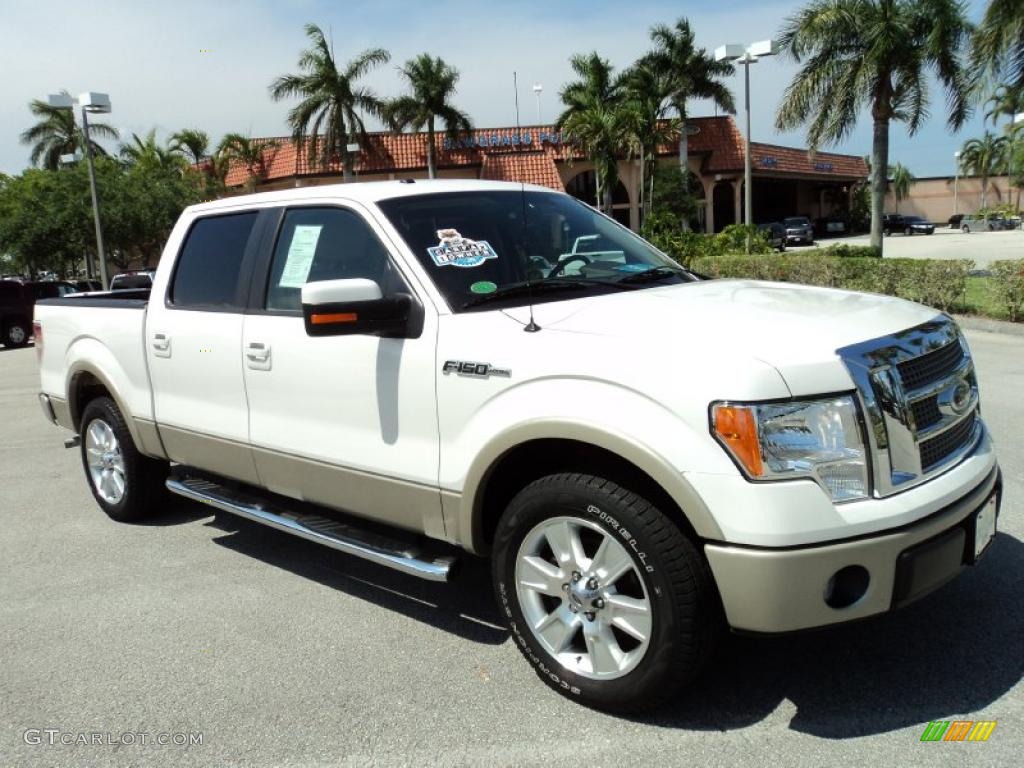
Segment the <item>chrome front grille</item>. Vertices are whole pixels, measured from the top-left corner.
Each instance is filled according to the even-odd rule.
[[[837,350],[855,382],[868,428],[873,468],[874,492],[876,496],[886,496],[917,484],[955,464],[975,445],[983,429],[978,412],[978,391],[972,358],[954,322],[946,316],[929,323],[895,334]]]

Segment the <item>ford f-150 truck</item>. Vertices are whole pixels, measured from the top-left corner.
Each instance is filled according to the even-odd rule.
[[[462,551],[491,558],[496,599],[516,644],[547,685],[589,705],[619,711],[655,706],[705,667],[723,628],[773,634],[861,619],[906,605],[977,562],[994,536],[1002,483],[991,439],[982,420],[972,353],[954,321],[935,310],[895,298],[788,284],[700,279],[603,214],[562,192],[498,182],[407,180],[267,192],[190,207],[169,236],[151,289],[41,301],[36,312],[42,407],[49,420],[71,431],[98,506],[116,521],[132,521],[158,513],[167,491],[425,579],[446,580]]]

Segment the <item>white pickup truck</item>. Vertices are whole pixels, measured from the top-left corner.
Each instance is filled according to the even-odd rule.
[[[699,279],[620,225],[567,195],[540,188],[488,182],[412,180],[286,190],[223,200],[186,209],[169,238],[151,289],[40,301],[35,312],[43,408],[50,421],[74,432],[92,494],[109,517],[129,522],[156,513],[168,491],[425,579],[446,580],[461,550],[492,558],[496,598],[517,645],[547,684],[592,706],[621,711],[656,706],[706,666],[721,628],[771,634],[861,619],[906,605],[977,561],[994,535],[1002,478],[981,416],[972,355],[954,320],[930,308],[888,297],[765,282]]]

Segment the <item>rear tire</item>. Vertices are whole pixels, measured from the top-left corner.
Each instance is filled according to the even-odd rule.
[[[694,543],[652,503],[606,479],[582,474],[556,474],[532,482],[514,497],[497,525],[493,550],[493,575],[498,602],[520,650],[544,682],[563,695],[604,711],[632,712],[656,708],[699,674],[707,663],[724,622],[709,568]]]
[[[964,225],[962,228],[962,232],[965,234],[969,234],[970,230],[968,226]]]
[[[29,322],[25,318],[17,317],[6,319],[3,326],[3,344],[9,348],[19,348],[27,345],[31,334],[31,327]]]
[[[114,401],[108,397],[99,397],[90,401],[84,409],[80,425],[82,462],[90,489],[98,504],[109,517],[120,522],[135,522],[152,516],[161,510],[168,499],[164,484],[169,470],[168,462],[152,459],[140,453],[136,447],[122,415]]]

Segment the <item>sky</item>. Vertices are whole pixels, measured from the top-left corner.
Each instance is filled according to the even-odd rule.
[[[709,50],[728,42],[751,42],[771,37],[800,3],[769,0],[722,0],[712,3],[683,0],[588,0],[490,2],[455,0],[404,2],[349,0],[238,0],[155,2],[0,0],[0,172],[19,173],[29,164],[29,148],[19,142],[19,134],[34,122],[27,103],[65,88],[73,94],[89,90],[109,93],[114,111],[103,118],[120,131],[123,140],[155,128],[162,139],[179,128],[196,127],[207,131],[215,142],[227,131],[259,136],[286,135],[289,102],[273,103],[267,85],[278,75],[295,72],[299,52],[308,45],[302,25],[313,21],[331,34],[337,61],[344,62],[369,46],[391,51],[392,61],[369,74],[364,82],[385,98],[404,92],[397,66],[422,51],[441,56],[461,73],[456,102],[481,127],[515,125],[513,71],[518,72],[521,120],[523,125],[539,122],[532,84],[541,83],[540,121],[553,121],[559,110],[558,91],[573,77],[568,62],[571,53],[597,51],[621,70],[650,48],[649,27],[688,16],[699,44]],[[890,162],[903,162],[917,177],[952,174],[954,152],[966,138],[983,133],[982,117],[978,113],[955,137],[948,132],[942,93],[934,86],[931,117],[913,138],[897,123],[891,131]],[[778,133],[773,128],[775,110],[797,67],[779,56],[763,60],[751,68],[753,140],[799,147],[806,146],[802,131]],[[861,155],[870,153],[871,125],[865,114],[848,142],[827,149]],[[714,106],[696,100],[690,107],[691,116],[714,114]],[[726,80],[742,110],[742,75]],[[984,8],[982,0],[969,1],[970,16],[979,20]]]

